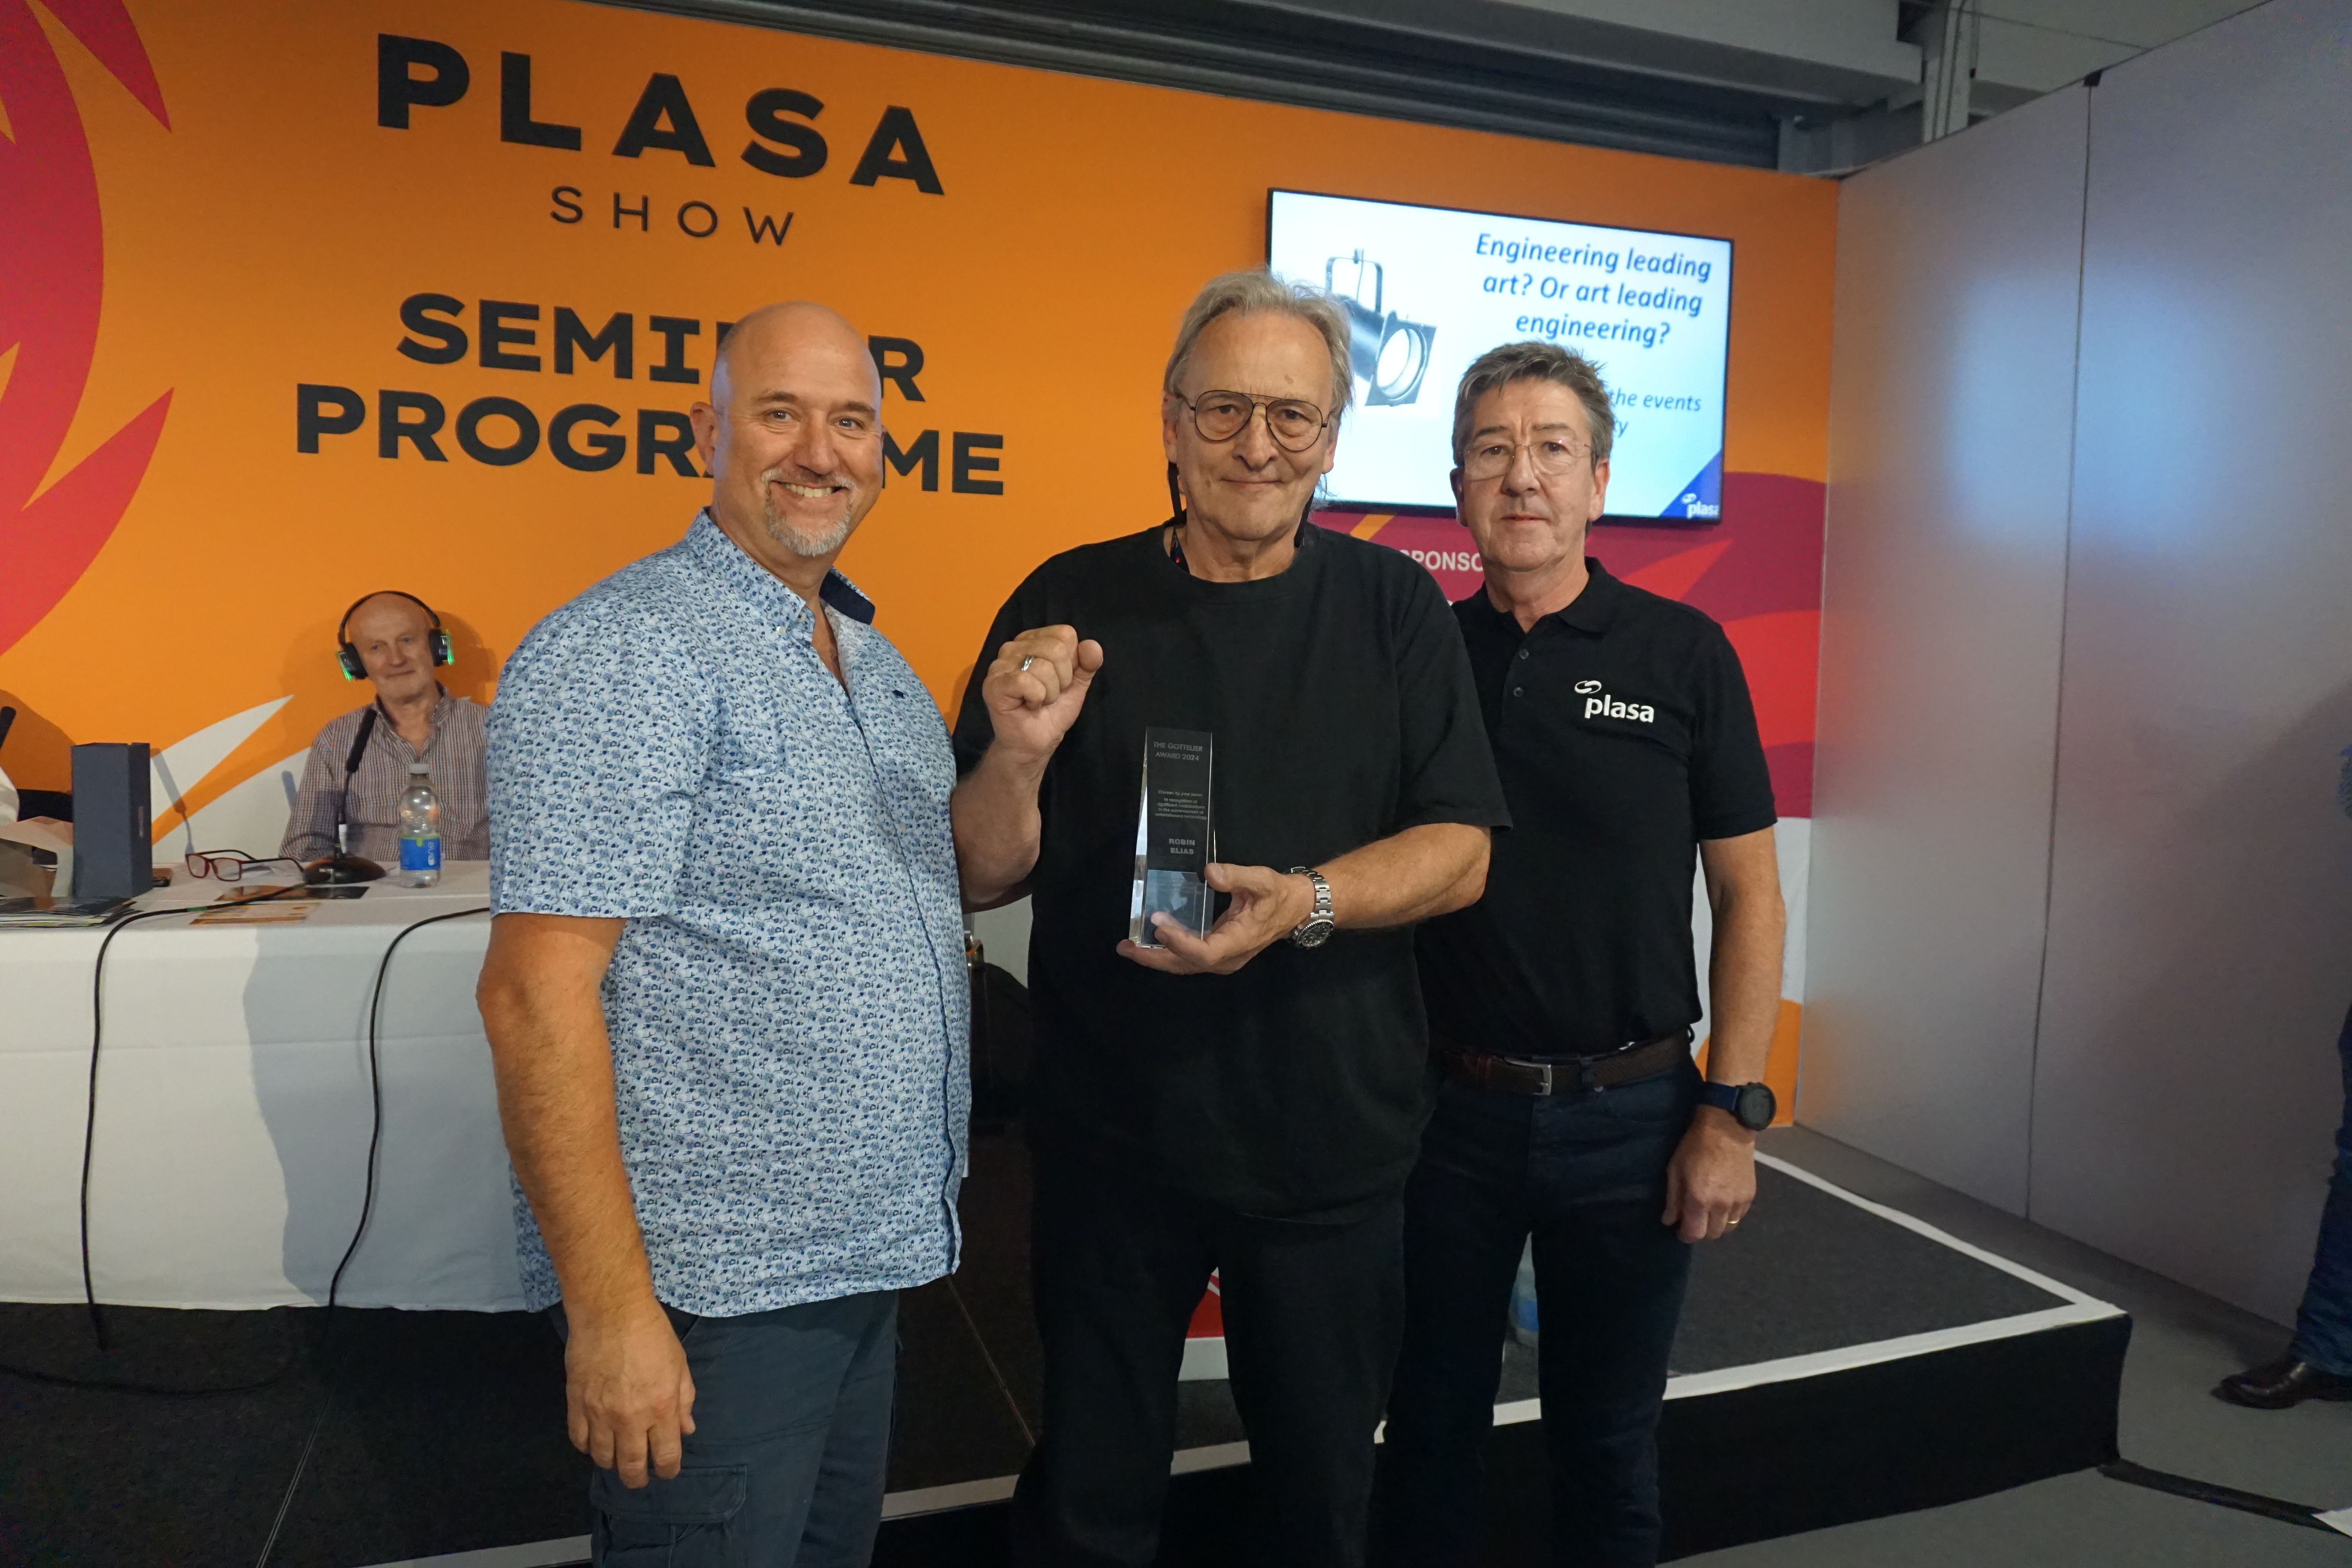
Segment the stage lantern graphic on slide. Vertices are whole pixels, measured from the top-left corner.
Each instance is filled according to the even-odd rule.
[[[1723,239],[1276,190],[1269,194],[1268,266],[1280,276],[1328,291],[1349,319],[1357,398],[1328,484],[1333,503],[1371,509],[1451,508],[1453,390],[1476,356],[1501,343],[1535,338],[1558,343],[1594,362],[1610,391],[1617,417],[1606,513],[1615,519],[1710,523],[1720,519],[1732,244]]]

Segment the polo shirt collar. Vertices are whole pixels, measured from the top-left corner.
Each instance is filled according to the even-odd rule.
[[[1623,597],[1623,585],[1608,574],[1597,558],[1584,558],[1589,578],[1587,585],[1570,604],[1549,617],[1578,630],[1593,635],[1606,633]]]
[[[790,603],[785,606],[788,616],[811,616],[805,600],[748,555],[719,527],[709,508],[698,511],[684,541],[698,563],[753,599],[780,593]],[[871,625],[877,613],[873,603],[839,571],[830,569],[819,591],[819,599],[836,612],[861,624]]]
[[[1625,595],[1624,585],[1609,574],[1597,559],[1585,557],[1589,583],[1568,605],[1538,619],[1538,627],[1554,622],[1590,635],[1601,635],[1607,631]],[[1476,604],[1496,623],[1509,623],[1514,636],[1517,635],[1516,619],[1508,611],[1496,608],[1482,583],[1473,596]]]

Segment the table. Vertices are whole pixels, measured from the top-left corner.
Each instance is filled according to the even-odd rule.
[[[104,1029],[90,1187],[92,1261],[100,1300],[139,1305],[239,1309],[320,1302],[360,1215],[371,1115],[365,1035],[375,970],[399,931],[422,917],[488,905],[487,863],[452,863],[431,890],[373,883],[361,900],[325,902],[299,925],[192,927],[186,919],[145,920],[119,931],[106,958]],[[480,1310],[520,1309],[509,1181],[486,1041],[473,995],[490,923],[487,915],[425,927],[401,942],[386,975],[379,1034],[383,1118],[374,1210],[338,1298],[350,1305]],[[105,930],[0,931],[0,1300],[58,1302],[81,1299],[77,1203],[92,1027],[92,965]],[[220,882],[196,879],[143,897],[142,909],[205,904],[226,890]]]

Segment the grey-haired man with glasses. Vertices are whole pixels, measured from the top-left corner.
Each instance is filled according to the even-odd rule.
[[[1034,1163],[1033,1280],[1045,1354],[1044,1430],[1014,1501],[1015,1556],[1026,1563],[1144,1564],[1156,1557],[1187,1323],[1217,1271],[1234,1398],[1250,1438],[1262,1552],[1285,1564],[1353,1564],[1363,1559],[1372,1456],[1402,1318],[1401,1193],[1426,1111],[1425,1042],[1410,927],[1478,896],[1492,828],[1507,822],[1460,641],[1429,575],[1402,554],[1315,526],[1307,517],[1351,393],[1348,324],[1329,300],[1259,271],[1213,279],[1184,313],[1161,387],[1162,436],[1177,510],[1168,522],[1054,557],[1020,585],[987,636],[955,734],[961,780],[950,803],[965,899],[975,909],[1032,896],[1036,1053],[1028,1117]],[[1181,733],[1207,838],[1202,878],[1221,910],[1204,933],[1137,906],[1137,849],[1148,742]]]

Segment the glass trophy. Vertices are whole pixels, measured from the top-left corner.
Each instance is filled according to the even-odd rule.
[[[1214,738],[1210,731],[1154,728],[1146,728],[1130,917],[1130,940],[1139,947],[1160,947],[1151,919],[1165,912],[1194,935],[1205,936],[1211,925],[1213,900],[1203,874],[1214,853],[1211,805]]]

